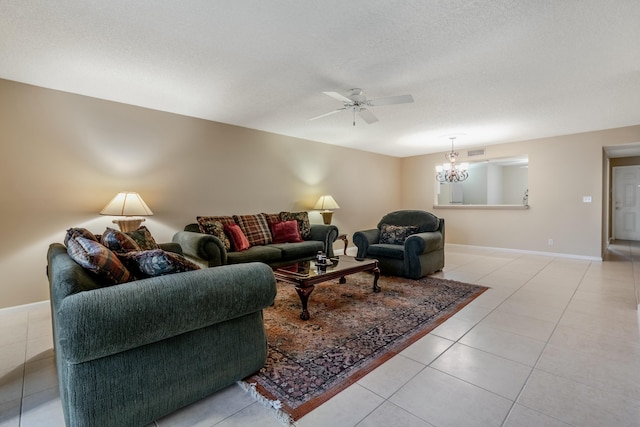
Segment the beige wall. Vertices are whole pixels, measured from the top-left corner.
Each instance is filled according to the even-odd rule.
[[[491,146],[486,147],[485,158],[511,157],[526,154],[530,157],[528,173],[530,210],[444,209],[433,207],[435,187],[433,176],[435,165],[442,162],[442,154],[418,156],[404,159],[402,170],[402,206],[430,210],[445,219],[447,243],[536,251],[597,258],[601,258],[603,245],[603,228],[606,229],[603,206],[603,190],[608,183],[603,172],[603,146],[640,143],[640,126],[629,127]],[[592,203],[583,203],[583,196],[592,196]],[[461,150],[461,161],[465,161],[466,151]],[[548,245],[548,239],[553,239],[554,245]],[[473,161],[482,159],[474,156]]]
[[[119,190],[139,191],[156,214],[145,223],[159,241],[165,241],[197,215],[266,212],[303,209],[310,210],[320,194],[331,193],[342,207],[334,215],[334,224],[351,238],[354,231],[375,226],[384,213],[401,208],[424,209],[446,218],[448,243],[528,250],[599,258],[606,235],[606,165],[601,147],[640,142],[640,126],[521,142],[486,147],[486,158],[529,155],[529,210],[515,211],[433,209],[435,164],[442,162],[442,153],[399,159],[161,112],[0,80],[0,197],[2,212],[0,231],[0,308],[48,299],[45,256],[48,244],[62,240],[66,228],[82,225],[99,234],[112,220],[96,214]],[[594,203],[582,204],[583,195],[591,195]],[[312,222],[322,222],[318,212],[311,212]],[[555,239],[553,247],[546,244],[549,238]]]
[[[49,299],[45,271],[47,246],[52,242],[61,242],[66,228],[83,225],[100,234],[113,218],[98,216],[99,210],[120,190],[138,191],[156,214],[145,223],[159,241],[169,241],[174,233],[199,215],[310,210],[319,196],[325,193],[332,194],[342,208],[334,213],[333,223],[350,236],[360,228],[374,226],[384,213],[400,207],[400,159],[287,137],[30,86],[0,79],[0,197],[2,208],[0,233],[0,308]],[[311,222],[323,222],[318,212],[311,212]]]

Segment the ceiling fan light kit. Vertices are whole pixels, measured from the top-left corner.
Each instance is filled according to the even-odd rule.
[[[384,105],[388,105],[408,103],[414,102],[412,95],[404,95],[387,97],[370,100],[367,99],[362,89],[358,88],[349,89],[348,97],[336,92],[327,91],[322,93],[344,103],[343,107],[311,118],[308,120],[315,120],[344,111],[352,110],[353,118],[353,127],[356,124],[355,119],[356,112],[368,125],[374,123],[380,120],[368,108]]]

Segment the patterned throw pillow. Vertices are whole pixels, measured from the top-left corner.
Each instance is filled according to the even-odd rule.
[[[271,229],[273,237],[273,243],[290,243],[301,242],[303,241],[299,233],[297,221],[293,220],[288,221],[283,221],[277,222],[272,224]]]
[[[189,271],[198,270],[200,267],[178,254],[167,252],[161,249],[128,252],[121,255],[124,263],[137,279],[141,279]]]
[[[223,244],[228,252],[231,248],[231,243],[224,231],[224,225],[231,225],[236,223],[232,216],[198,216],[197,219],[198,224],[201,233],[216,236]]]
[[[417,226],[401,226],[386,224],[382,224],[380,234],[379,243],[384,244],[391,244],[402,245],[408,236],[418,233],[419,227]]]
[[[107,248],[96,241],[79,236],[67,240],[67,251],[69,255],[73,260],[86,269],[97,275],[101,284],[108,286],[119,284],[133,280],[133,276],[131,274],[114,253]]]
[[[258,214],[254,215],[234,215],[233,217],[247,239],[251,246],[264,245],[272,243],[272,235],[266,220],[263,214]]]
[[[233,224],[229,225],[225,225],[224,228],[225,232],[229,237],[231,241],[233,251],[242,251],[250,248],[250,244],[248,240],[242,231],[238,224]]]
[[[85,228],[71,228],[67,230],[64,240],[64,246],[68,246],[69,239],[76,237],[83,237],[96,242],[99,242],[98,238],[95,235]]]
[[[125,233],[130,237],[137,243],[141,250],[148,250],[159,249],[159,246],[154,239],[148,229],[144,226],[141,226],[136,230]]]
[[[120,254],[132,251],[140,251],[141,249],[134,239],[125,233],[111,228],[107,227],[101,238],[101,243],[109,249],[118,254]]]
[[[309,240],[311,237],[311,228],[307,212],[280,212],[280,218],[282,221],[297,220],[298,224],[300,235],[304,240]]]
[[[270,229],[274,223],[281,222],[282,220],[280,217],[280,213],[271,214],[267,213],[262,213],[262,214],[266,220],[268,225]]]

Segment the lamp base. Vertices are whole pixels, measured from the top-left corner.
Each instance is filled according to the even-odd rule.
[[[330,225],[332,220],[332,215],[333,213],[334,212],[326,210],[328,211],[323,211],[319,213],[322,215],[324,224],[329,225]]]
[[[125,232],[133,231],[139,228],[142,222],[146,220],[143,218],[126,218],[124,219],[114,219],[112,222],[119,225],[120,231]]]

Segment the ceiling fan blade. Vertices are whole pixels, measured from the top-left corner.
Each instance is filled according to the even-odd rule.
[[[352,104],[353,102],[354,101],[336,92],[323,92],[324,94],[329,96],[342,102]]]
[[[399,96],[394,96],[375,99],[368,101],[368,105],[373,106],[390,105],[394,104],[411,103],[415,101],[411,95],[401,95]]]
[[[316,116],[312,117],[308,119],[309,121],[314,120],[328,116],[333,114],[338,113],[345,110],[345,108],[341,108]]]
[[[376,122],[380,120],[369,110],[365,109],[360,109],[359,114],[362,119],[369,124],[375,123]]]

